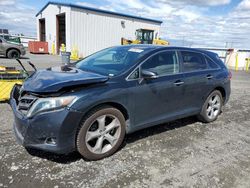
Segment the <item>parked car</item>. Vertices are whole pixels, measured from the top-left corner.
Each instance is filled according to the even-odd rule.
[[[230,82],[231,74],[216,53],[196,49],[145,45],[129,45],[108,48],[94,54],[78,62],[75,67],[63,66],[38,71],[28,78],[22,87],[18,86],[14,87],[10,102],[15,116],[14,130],[17,141],[24,146],[59,153],[68,153],[76,150],[85,158],[89,160],[97,160],[111,155],[118,150],[123,141],[125,135],[141,129],[189,116],[197,115],[201,121],[208,123],[216,120],[220,113],[222,108],[228,101],[230,94]]]
[[[21,41],[20,37],[16,36],[12,36],[9,34],[1,34],[0,32],[0,37],[6,40],[6,41],[13,42],[19,44],[21,43]]]
[[[21,44],[5,40],[4,38],[0,37],[0,55],[3,55],[9,58],[18,58],[16,59],[20,58],[21,55],[25,55],[26,52],[24,46]]]

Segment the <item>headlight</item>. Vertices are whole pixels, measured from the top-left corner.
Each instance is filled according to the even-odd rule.
[[[27,117],[30,117],[40,112],[48,111],[49,110],[53,110],[57,109],[62,108],[71,104],[76,97],[74,96],[66,96],[68,97],[63,97],[45,98],[41,98],[39,99],[34,103],[30,109],[27,114]]]

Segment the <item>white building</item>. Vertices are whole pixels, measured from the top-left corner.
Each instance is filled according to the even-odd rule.
[[[70,51],[74,48],[77,48],[79,52],[79,56],[83,57],[104,48],[121,44],[121,39],[122,37],[135,40],[135,31],[140,28],[155,30],[154,34],[159,36],[161,21],[129,15],[98,9],[82,6],[72,4],[49,2],[36,14],[37,22],[37,38],[41,41],[47,41],[49,45],[49,52],[52,53],[52,46],[54,42],[56,51],[58,54],[61,44],[66,44],[66,51]]]

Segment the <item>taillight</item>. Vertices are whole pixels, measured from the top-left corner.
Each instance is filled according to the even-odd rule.
[[[228,76],[229,80],[233,79],[232,78],[232,74],[230,70]]]

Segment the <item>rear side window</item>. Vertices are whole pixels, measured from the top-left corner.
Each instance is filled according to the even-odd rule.
[[[207,69],[207,65],[205,60],[203,54],[202,54],[195,52],[182,51],[181,53],[183,60],[183,71],[186,72],[190,72],[194,71]]]
[[[216,69],[220,67],[212,60],[208,57],[205,56],[206,61],[209,68],[212,69]]]
[[[154,72],[158,75],[163,75],[174,74],[179,72],[179,65],[176,52],[174,51],[165,51],[156,54],[151,57],[143,64],[141,68],[147,70]]]

